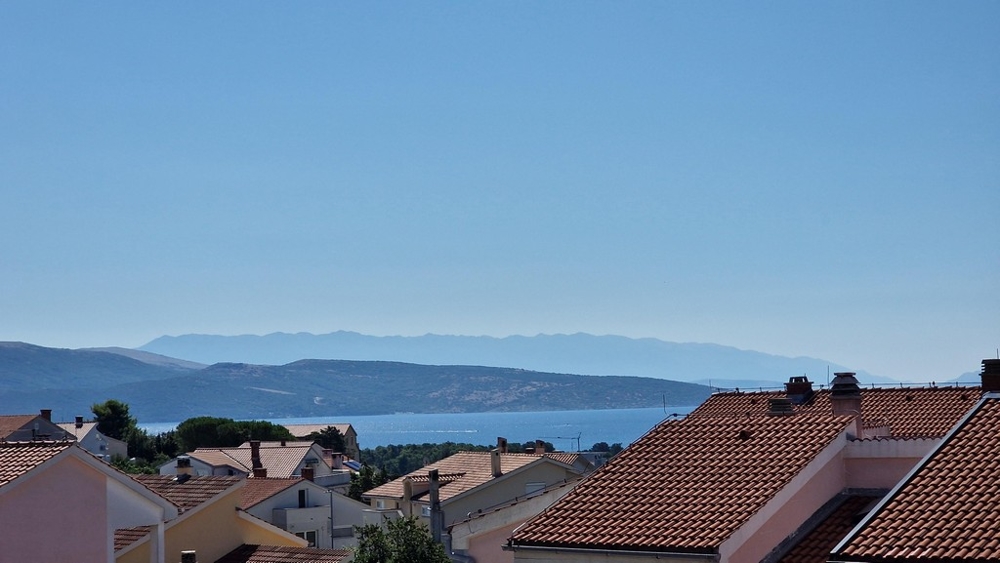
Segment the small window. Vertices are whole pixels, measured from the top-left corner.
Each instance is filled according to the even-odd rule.
[[[377,509],[381,510],[386,508],[384,499],[377,499],[376,502],[376,509]]]
[[[426,517],[430,517],[431,515],[431,507],[429,506],[423,506],[421,512],[422,516]]]
[[[298,508],[306,508],[308,500],[308,492],[305,488],[298,491]]]
[[[317,547],[317,531],[307,531],[305,532],[296,532],[295,535],[299,537],[308,541],[308,547]]]

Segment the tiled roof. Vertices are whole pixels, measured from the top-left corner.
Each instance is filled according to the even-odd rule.
[[[867,512],[867,508],[877,501],[879,497],[856,495],[844,495],[842,502],[836,509],[813,529],[806,533],[777,563],[826,563],[830,553],[836,546],[858,523]]]
[[[428,465],[407,475],[415,482],[428,482],[427,474],[430,469],[438,469],[441,484],[440,491],[440,500],[445,501],[464,492],[493,480],[490,452],[459,452],[436,462]],[[527,454],[507,454],[501,454],[501,471],[505,474],[540,460],[542,456]],[[403,479],[402,477],[364,493],[366,497],[382,497],[403,498]]]
[[[971,415],[892,495],[830,560],[922,563],[934,561],[984,562],[1000,560],[1000,462],[1000,397],[990,394]]]
[[[267,469],[268,477],[288,478],[294,475],[304,458],[309,455],[313,444],[309,442],[301,442],[289,441],[283,445],[279,442],[262,442],[260,446],[260,456],[263,467]],[[252,471],[251,449],[248,442],[236,448],[200,448],[188,454],[189,456],[214,466],[233,466],[247,472]]]
[[[214,563],[340,563],[348,561],[352,555],[351,551],[342,549],[336,550],[298,547],[288,547],[243,545],[219,559]]]
[[[512,541],[515,545],[696,553],[712,553],[852,423],[852,417],[827,415],[744,416],[690,416],[684,419],[664,421],[602,467],[553,506],[515,532]]]
[[[26,425],[31,423],[38,415],[0,415],[0,439],[7,437],[14,432],[21,429]]]
[[[289,424],[284,426],[292,435],[298,438],[303,438],[308,436],[315,432],[319,432],[331,426],[337,429],[341,435],[346,435],[351,426],[349,423],[330,423],[328,424]]]
[[[68,449],[75,444],[71,442],[0,442],[0,488]]]
[[[866,425],[870,427],[889,424],[892,437],[910,438],[923,437],[943,437],[981,397],[981,390],[977,387],[937,387],[891,388],[862,388],[862,410]],[[784,391],[767,391],[763,392],[727,392],[714,394],[688,416],[744,416],[748,413],[763,414],[767,412],[770,399],[786,397]],[[817,390],[812,400],[806,404],[794,406],[796,413],[832,413],[829,389]]]
[[[135,475],[135,479],[145,486],[171,502],[183,512],[198,506],[214,498],[220,494],[241,483],[242,479],[237,477],[217,476],[191,476],[184,480],[182,476],[168,475]]]
[[[240,508],[247,509],[279,493],[304,481],[302,478],[267,478],[261,479],[257,478],[255,479],[247,479],[241,490],[242,498]]]
[[[74,436],[78,440],[84,438],[91,430],[97,426],[97,422],[84,422],[80,428],[77,428],[75,422],[70,422],[66,423],[57,423],[59,427],[70,435]]]
[[[138,527],[115,530],[114,539],[114,550],[117,552],[147,536],[151,532],[151,527],[147,526]]]

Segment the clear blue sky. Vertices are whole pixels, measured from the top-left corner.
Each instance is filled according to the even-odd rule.
[[[5,2],[0,9],[0,338],[58,347],[138,346],[162,334],[356,331],[374,335],[591,333],[717,343],[789,356],[810,355],[903,380],[941,380],[974,370],[1000,343],[1000,2],[648,2],[267,3],[263,2]]]

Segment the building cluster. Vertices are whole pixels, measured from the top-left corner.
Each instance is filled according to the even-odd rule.
[[[782,391],[717,392],[686,417],[669,417],[601,467],[583,453],[547,452],[541,441],[531,453],[510,453],[503,437],[490,452],[460,452],[366,492],[361,503],[346,496],[352,471],[357,471],[357,435],[349,425],[340,426],[347,452],[333,452],[309,441],[249,442],[233,448],[201,448],[164,463],[159,475],[127,476],[105,462],[120,446],[80,419],[64,425],[51,423],[51,414],[0,417],[0,563],[63,561],[138,563],[237,563],[350,562],[357,527],[400,517],[418,518],[453,561],[464,563],[698,561],[737,563],[907,563],[1000,561],[1000,360],[984,360],[980,386],[868,387],[850,373],[838,373],[829,387],[817,388],[804,377],[792,377]],[[311,428],[291,428],[295,436],[309,436]]]

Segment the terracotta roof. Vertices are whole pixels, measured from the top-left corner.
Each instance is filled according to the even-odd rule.
[[[262,442],[260,448],[261,463],[267,470],[269,477],[288,478],[293,476],[302,462],[310,453],[313,443],[289,441],[283,445],[279,442]],[[252,472],[251,448],[248,442],[236,448],[200,448],[188,454],[189,456],[214,466],[233,466],[245,472]]]
[[[893,562],[980,562],[1000,560],[1000,469],[1000,396],[991,393],[952,434],[891,495],[830,560]]]
[[[319,432],[331,426],[337,429],[342,435],[346,435],[349,429],[351,429],[351,424],[347,423],[329,423],[327,424],[289,424],[284,426],[292,435],[298,438],[303,438],[308,436],[315,432]]]
[[[459,452],[436,462],[428,465],[407,475],[415,482],[428,482],[427,474],[430,469],[438,469],[441,481],[440,500],[444,501],[493,480],[490,452]],[[517,454],[507,453],[501,455],[501,471],[505,474],[540,460],[542,456],[527,454]],[[380,497],[403,498],[403,480],[404,476],[364,493],[365,497]]]
[[[981,396],[980,387],[935,387],[881,388],[862,388],[862,410],[866,427],[890,425],[892,437],[910,438],[923,437],[942,437],[975,405]],[[755,414],[765,414],[769,407],[769,399],[787,397],[783,391],[767,391],[763,392],[727,392],[714,394],[688,416],[744,416],[748,413]],[[796,413],[832,413],[829,389],[817,390],[812,400],[806,404],[793,406]]]
[[[74,442],[0,442],[0,488],[66,450],[68,448],[74,446]]]
[[[334,550],[313,548],[243,545],[219,559],[214,563],[340,563],[348,561],[352,555],[351,551],[342,549]]]
[[[247,479],[241,490],[242,498],[240,508],[247,509],[279,493],[304,481],[302,478],[267,478],[261,479],[257,478],[255,479]]]
[[[515,532],[511,542],[516,545],[697,553],[712,553],[852,423],[852,416],[815,415],[771,416],[695,416],[663,422],[603,466],[553,506]]]
[[[242,482],[239,477],[215,476],[191,476],[184,480],[182,476],[168,475],[135,475],[134,479],[172,503],[182,512],[196,507],[212,499]]]
[[[123,529],[116,529],[114,535],[114,550],[117,552],[131,545],[148,535],[151,531],[151,527],[147,526],[138,527]]]
[[[0,439],[8,437],[9,435],[18,430],[31,423],[38,415],[0,415]]]
[[[84,422],[80,428],[77,428],[75,422],[70,422],[66,423],[60,423],[56,424],[70,435],[74,436],[78,440],[84,438],[89,432],[97,426],[97,422]]]
[[[877,501],[879,497],[856,495],[843,495],[842,503],[828,516],[814,528],[807,532],[777,563],[826,563],[831,552],[844,537],[857,525],[867,512],[871,505]]]

